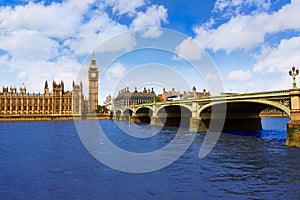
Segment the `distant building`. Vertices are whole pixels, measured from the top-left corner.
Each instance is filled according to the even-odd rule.
[[[3,87],[2,92],[0,92],[0,117],[19,117],[42,116],[65,116],[76,115],[81,116],[85,113],[91,112],[97,108],[98,104],[98,71],[94,55],[91,61],[91,65],[88,72],[89,88],[89,99],[84,101],[83,88],[82,81],[80,84],[76,84],[73,80],[72,91],[64,91],[64,82],[56,83],[54,80],[52,83],[52,92],[49,91],[48,83],[46,80],[44,88],[44,93],[40,94],[31,93],[27,93],[25,85],[20,88],[18,93],[16,87]]]
[[[22,116],[31,115],[63,115],[78,114],[82,114],[84,109],[83,101],[82,86],[82,82],[80,85],[76,85],[73,81],[73,91],[64,91],[64,82],[58,83],[54,81],[52,83],[53,91],[51,94],[46,80],[43,94],[26,93],[26,87],[20,87],[20,91],[18,94],[16,88],[12,87],[8,90],[8,87],[3,87],[2,92],[0,92],[0,101],[1,115],[18,115]]]
[[[178,90],[176,93],[175,88],[171,88],[173,89],[170,91],[166,91],[165,87],[164,89],[163,87],[163,93],[162,91],[161,97],[162,101],[178,100],[180,100],[180,93]]]
[[[118,92],[120,93],[118,95],[113,101],[113,104],[115,109],[118,108],[124,108],[124,107],[137,105],[139,104],[150,103],[157,97],[152,87],[152,90],[144,88],[144,90],[139,92],[136,87],[133,92],[130,92],[128,87]]]
[[[197,92],[196,90],[194,91],[187,91],[189,92],[184,91],[182,95],[181,93],[182,99],[192,99],[194,97],[194,93],[196,94],[197,98],[206,97],[210,96],[210,92],[206,91],[206,89],[203,89],[202,92]]]
[[[197,92],[195,87],[194,89],[193,87],[193,91],[187,91],[189,92],[184,91],[183,93],[178,92],[180,91],[175,91],[175,88],[172,88],[172,90],[168,91],[167,92],[165,88],[163,88],[163,90],[162,94],[157,95],[162,99],[162,101],[182,100],[185,99],[193,99],[195,94],[197,98],[210,96],[210,93],[205,89],[204,88],[202,92]]]

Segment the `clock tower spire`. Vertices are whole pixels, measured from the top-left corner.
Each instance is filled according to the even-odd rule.
[[[94,50],[93,52],[90,66],[89,67],[88,73],[89,91],[88,111],[88,112],[92,112],[93,110],[97,109],[98,103],[98,74],[99,76],[98,68],[96,65],[96,60],[94,56]]]

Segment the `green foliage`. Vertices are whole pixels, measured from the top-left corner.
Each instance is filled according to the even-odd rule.
[[[98,105],[96,110],[94,111],[97,113],[107,113],[108,111],[108,109],[104,106]]]
[[[156,97],[152,99],[151,102],[152,104],[155,100],[155,102],[162,102],[162,99],[158,97]]]

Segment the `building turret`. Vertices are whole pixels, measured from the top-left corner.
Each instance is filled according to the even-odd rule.
[[[2,90],[3,93],[6,94],[8,93],[8,87],[3,87]]]
[[[61,79],[61,86],[63,93],[64,91],[64,83]]]
[[[82,90],[83,89],[82,85],[82,81],[78,86],[73,80],[72,89],[72,108],[73,114],[82,114],[84,111],[84,98]]]
[[[19,91],[20,89],[20,94],[25,95],[26,93],[26,87],[24,86],[24,82],[23,84],[20,88]]]
[[[44,94],[49,94],[49,90],[47,80],[45,81]]]
[[[10,93],[12,94],[16,94],[17,93],[17,89],[14,87],[10,87]]]

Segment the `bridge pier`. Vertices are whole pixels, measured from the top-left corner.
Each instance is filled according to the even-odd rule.
[[[291,109],[290,116],[290,120],[287,125],[287,129],[286,146],[295,147],[300,147],[300,89],[295,88],[290,90]]]
[[[198,111],[199,107],[198,103],[196,99],[193,99],[192,104],[192,117],[190,118],[189,129],[190,132],[203,132],[208,130],[205,124],[202,120],[198,118]]]
[[[190,118],[189,131],[192,132],[206,132],[208,130],[205,124],[202,120],[198,118],[192,118],[194,117]]]
[[[118,120],[121,121],[125,121],[125,118],[123,114],[119,115],[119,116]]]
[[[130,118],[130,121],[133,123],[141,123],[141,122],[137,116],[135,112],[133,112]]]
[[[157,116],[157,111],[156,113],[157,109],[157,106],[155,102],[154,102],[152,106],[152,109],[153,111],[150,124],[153,125],[164,126],[164,122],[160,119],[161,118]]]
[[[160,117],[155,116],[157,117],[154,116],[152,117],[151,118],[151,123],[149,124],[153,125],[164,126],[164,122],[160,119]]]
[[[300,147],[300,121],[298,120],[291,120],[287,125],[287,133],[286,142],[286,146],[293,147]]]

